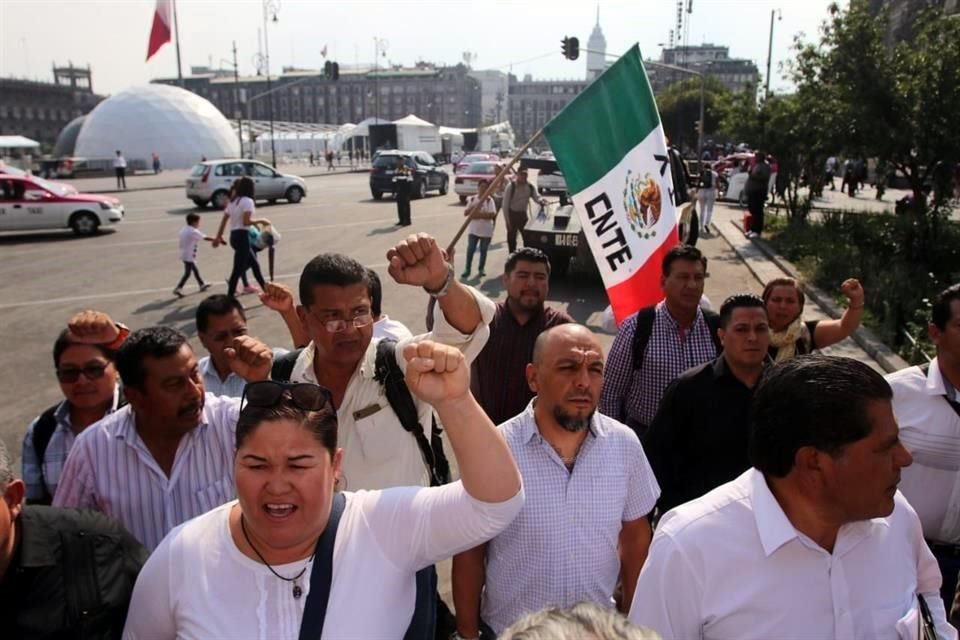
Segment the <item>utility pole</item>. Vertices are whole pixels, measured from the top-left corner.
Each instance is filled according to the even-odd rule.
[[[274,126],[274,100],[272,90],[270,67],[268,29],[268,14],[271,9],[273,12],[273,21],[277,22],[277,16],[278,4],[277,0],[262,0],[264,25],[263,30],[264,35],[265,57],[265,69],[267,85],[267,93],[270,94],[269,107],[269,118],[271,145],[272,166],[276,169],[276,156]]]
[[[175,44],[177,64],[177,74],[180,87],[184,89],[184,80],[182,75],[181,64],[180,43],[179,38],[178,17],[178,13],[176,7],[176,0],[173,0],[173,10],[174,28],[176,35],[175,40]]]
[[[779,9],[773,9],[771,11],[768,46],[768,53],[766,69],[765,88],[764,100],[768,99],[770,94],[770,83],[772,59],[772,44],[774,28],[774,20],[775,14],[779,14],[778,20],[783,19]]]
[[[238,61],[237,56],[237,49],[235,39],[232,44],[234,77],[235,83],[235,89],[234,102],[236,106],[236,114],[238,126],[238,134],[240,146],[240,157],[244,158],[243,143],[243,123],[241,103],[240,99],[241,91],[239,87]]]

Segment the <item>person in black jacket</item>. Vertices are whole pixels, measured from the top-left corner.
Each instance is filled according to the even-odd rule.
[[[135,579],[147,557],[146,550],[117,523],[95,512],[39,506],[23,506],[25,484],[15,477],[6,448],[0,441],[0,616],[3,638],[39,640],[92,640],[121,638]]]

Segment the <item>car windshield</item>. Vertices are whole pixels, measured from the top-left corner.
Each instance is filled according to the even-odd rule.
[[[198,177],[202,176],[206,168],[206,166],[202,164],[196,164],[193,168],[190,174],[191,177]]]
[[[486,154],[477,154],[473,155],[469,155],[464,158],[461,162],[466,163],[472,163],[476,162],[489,160],[489,156]]]
[[[37,185],[57,195],[62,196],[67,195],[67,189],[57,184],[55,184],[41,178],[33,177],[30,179]]]
[[[375,160],[373,166],[377,168],[388,168],[395,167],[397,163],[397,159],[402,156],[390,155],[379,155]]]
[[[496,163],[486,162],[476,162],[466,167],[463,173],[470,174],[495,175],[498,171],[498,166]]]

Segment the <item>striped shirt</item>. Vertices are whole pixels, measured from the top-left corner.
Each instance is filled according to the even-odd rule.
[[[667,310],[665,302],[656,304],[654,322],[639,371],[635,369],[633,353],[634,336],[637,322],[637,313],[628,317],[619,329],[607,359],[599,410],[606,415],[627,424],[649,427],[652,423],[664,392],[669,384],[686,370],[713,360],[719,355],[712,338],[710,329],[699,306],[696,318],[690,328],[684,331]]]
[[[22,447],[22,479],[26,486],[26,500],[31,501],[44,500],[44,487],[48,496],[55,495],[64,464],[76,437],[70,417],[70,403],[64,399],[56,407],[53,414],[56,426],[47,444],[42,461],[38,460],[34,434],[40,415],[32,421],[24,436]],[[114,389],[113,403],[105,416],[116,411],[121,396],[119,384]]]
[[[486,586],[482,607],[482,619],[499,633],[523,615],[549,606],[568,607],[585,600],[611,609],[620,567],[618,544],[622,523],[642,518],[652,510],[661,492],[637,436],[629,428],[597,412],[570,472],[549,443],[541,437],[535,420],[533,399],[524,412],[499,427],[519,466],[526,500],[517,518],[500,534],[488,543],[486,558]]]
[[[471,373],[471,389],[479,404],[495,424],[500,424],[520,414],[534,396],[526,378],[526,365],[532,361],[533,349],[537,338],[543,331],[558,325],[575,322],[567,313],[544,306],[524,325],[518,324],[505,301],[497,303],[495,313],[490,325],[490,339],[474,361]]]
[[[138,434],[132,409],[129,405],[89,427],[78,436],[67,459],[54,500],[54,506],[95,509],[117,520],[149,550],[153,550],[171,529],[234,498],[233,463],[236,425],[240,400],[207,394],[200,424],[181,439],[169,478],[162,470]]]

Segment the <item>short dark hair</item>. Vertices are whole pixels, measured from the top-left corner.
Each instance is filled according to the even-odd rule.
[[[220,316],[229,314],[235,309],[246,322],[246,317],[244,308],[241,302],[233,297],[223,294],[215,294],[207,297],[201,301],[197,308],[195,319],[197,330],[201,332],[206,331],[209,325],[209,318],[212,316]]]
[[[803,289],[800,284],[796,279],[788,277],[779,277],[771,280],[767,282],[761,295],[761,297],[765,304],[769,302],[770,297],[774,288],[782,286],[789,286],[794,288],[797,293],[801,310],[805,304],[805,295]]]
[[[867,413],[867,403],[892,399],[892,389],[883,377],[867,365],[854,359],[816,354],[795,357],[769,368],[758,385],[754,395],[748,452],[751,464],[764,474],[774,477],[785,477],[793,468],[797,451],[802,447],[810,446],[833,455],[840,455],[846,445],[868,436],[873,428]]]
[[[63,329],[55,341],[53,349],[53,357],[55,368],[59,368],[59,363],[66,350],[71,346],[78,344],[85,344],[98,350],[107,360],[112,361],[115,359],[115,351],[107,349],[102,345],[82,343],[77,342],[71,339],[70,333],[70,329]]]
[[[312,433],[314,437],[332,456],[336,453],[338,437],[338,421],[336,412],[327,408],[317,411],[309,411],[301,409],[293,404],[285,394],[275,407],[266,408],[247,405],[239,413],[235,435],[236,448],[240,449],[248,437],[265,423],[287,420],[295,421]]]
[[[301,305],[308,306],[313,304],[313,287],[320,285],[329,285],[345,287],[361,283],[367,286],[368,294],[372,299],[371,282],[367,269],[361,263],[345,255],[336,253],[327,253],[316,256],[306,264],[301,274],[299,282],[299,294]]]
[[[673,246],[664,256],[662,260],[662,275],[668,276],[674,262],[678,260],[683,260],[691,262],[700,262],[703,266],[705,272],[707,268],[707,258],[703,256],[700,250],[690,245],[681,243]]]
[[[200,218],[199,214],[195,213],[196,212],[191,212],[186,215],[186,223],[189,225],[199,222]]]
[[[244,176],[239,178],[233,183],[232,188],[234,192],[234,200],[244,197],[254,199],[255,195],[255,186],[253,181],[249,176]]]
[[[549,257],[541,250],[531,247],[523,247],[509,255],[504,266],[504,271],[505,275],[511,274],[515,269],[518,262],[523,261],[535,263],[540,263],[546,265],[547,274],[549,275],[551,271],[551,266]]]
[[[371,301],[371,312],[374,318],[379,318],[382,310],[382,284],[378,274],[373,269],[367,268],[367,274],[369,279],[368,288]]]
[[[146,378],[144,363],[145,357],[161,358],[171,356],[177,353],[184,344],[188,344],[187,337],[181,332],[170,327],[162,326],[154,326],[132,332],[117,351],[115,359],[115,364],[124,386],[136,389],[142,389]]]
[[[943,290],[938,296],[931,309],[931,321],[939,330],[944,330],[951,317],[951,305],[954,300],[960,300],[960,282]]]
[[[759,297],[753,294],[745,293],[730,295],[722,304],[719,311],[720,319],[720,326],[726,329],[731,319],[733,312],[739,308],[757,308],[762,309],[766,315],[766,308],[763,300]]]

